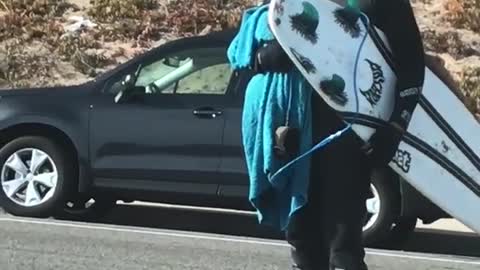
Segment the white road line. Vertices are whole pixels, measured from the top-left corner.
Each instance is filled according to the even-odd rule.
[[[125,228],[114,227],[112,226],[90,225],[71,223],[34,220],[10,218],[0,218],[0,222],[11,222],[32,224],[47,225],[62,227],[66,227],[84,229],[111,231],[117,232],[134,233],[146,235],[150,235],[174,237],[218,241],[232,242],[281,247],[289,247],[289,244],[270,241],[262,241],[228,237],[210,236],[188,233],[177,233],[157,231]],[[428,261],[437,262],[446,262],[459,264],[480,265],[480,259],[470,261],[466,260],[450,259],[433,256],[429,256],[411,255],[407,253],[399,254],[403,252],[387,252],[375,251],[367,249],[366,254],[371,255],[385,257],[399,258]]]
[[[174,204],[160,203],[154,203],[138,201],[135,201],[131,203],[124,203],[119,200],[116,204],[126,206],[141,206],[161,208],[168,208],[177,210],[178,209],[191,211],[212,212],[225,213],[230,214],[241,215],[256,216],[255,211],[249,210],[225,209],[226,208],[206,207],[195,206],[183,205]]]

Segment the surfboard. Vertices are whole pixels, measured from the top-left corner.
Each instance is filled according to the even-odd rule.
[[[357,52],[364,35],[367,34],[359,59],[357,73],[357,86],[359,113],[352,126],[355,133],[365,141],[388,119],[392,111],[393,96],[396,79],[394,58],[384,34],[373,26],[369,26],[360,20],[355,24],[347,24],[337,15],[342,6],[330,1],[290,0],[271,0],[268,18],[271,31],[299,70],[322,98],[347,121],[353,121],[356,110],[356,102],[353,76]],[[391,168],[420,192],[438,206],[471,229],[480,234],[480,126],[474,117],[452,91],[426,66],[426,77],[420,101],[413,114],[407,133],[402,140],[393,159],[389,164]]]

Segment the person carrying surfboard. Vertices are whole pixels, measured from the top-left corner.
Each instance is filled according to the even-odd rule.
[[[402,135],[408,127],[410,119],[419,99],[424,81],[425,64],[422,40],[409,0],[337,0],[331,0],[345,7],[343,14],[346,22],[360,18],[354,13],[359,10],[367,14],[372,24],[384,32],[393,51],[397,79],[395,105],[387,125],[378,129],[370,141],[370,147],[365,149],[353,132],[347,133],[312,155],[307,204],[292,215],[286,233],[286,237],[292,248],[292,257],[295,269],[310,270],[334,269],[355,270],[364,270],[369,269],[364,261],[365,254],[362,242],[362,228],[366,213],[365,202],[369,195],[369,186],[372,167],[385,167],[392,159],[400,142]],[[259,47],[255,54],[254,65],[256,73],[287,73],[293,69],[294,65],[276,40],[272,40]],[[316,93],[312,95],[312,128],[313,142],[317,142],[346,125]],[[298,143],[286,142],[286,145],[298,145]]]

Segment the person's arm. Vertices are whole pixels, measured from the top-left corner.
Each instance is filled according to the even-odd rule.
[[[285,73],[290,71],[294,67],[293,63],[288,56],[276,39],[266,42],[258,48],[255,54],[254,64],[254,68],[255,72],[261,73],[268,72],[274,72]]]
[[[376,0],[376,23],[386,36],[395,59],[397,79],[395,105],[390,121],[395,126],[405,131],[408,127],[411,116],[419,100],[424,82],[425,70],[424,50],[421,35],[411,6],[409,0]]]

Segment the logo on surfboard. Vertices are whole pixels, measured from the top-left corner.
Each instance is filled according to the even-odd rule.
[[[320,82],[320,86],[321,90],[331,98],[333,102],[334,102],[339,105],[344,106],[348,102],[348,98],[345,92],[345,82],[343,78],[336,74],[333,74],[332,78],[330,79],[323,80]]]
[[[290,21],[292,30],[297,32],[305,39],[309,41],[313,44],[317,44],[318,36],[316,32],[319,22],[319,14],[315,7],[311,3],[304,1],[302,3],[303,9],[301,13],[290,16]]]
[[[372,107],[376,105],[380,99],[382,94],[383,88],[383,84],[385,80],[384,74],[382,69],[381,66],[367,59],[364,60],[369,64],[372,73],[373,81],[371,86],[369,89],[365,90],[360,89],[360,92],[372,106]]]
[[[411,154],[407,151],[398,149],[395,156],[392,161],[400,168],[403,172],[408,173],[410,169],[411,163]]]

